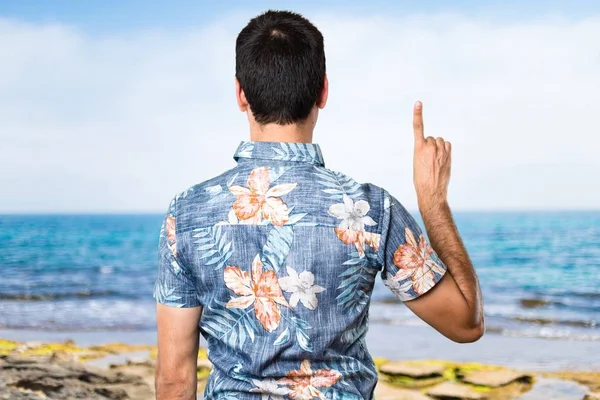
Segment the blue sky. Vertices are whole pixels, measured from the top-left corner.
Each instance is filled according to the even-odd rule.
[[[0,16],[21,19],[33,22],[59,22],[74,25],[92,32],[119,32],[138,29],[178,29],[197,25],[233,13],[245,13],[250,16],[266,9],[289,9],[308,14],[315,13],[321,10],[333,10],[337,13],[356,15],[375,14],[399,15],[421,13],[459,13],[469,15],[479,15],[495,19],[500,18],[516,20],[551,14],[569,17],[581,17],[600,10],[600,3],[592,0],[499,0],[488,1],[468,0],[430,0],[426,1],[386,0],[367,1],[363,0],[314,0],[294,1],[284,0],[274,1],[256,0],[251,2],[241,1],[203,1],[181,0],[162,1],[142,0],[55,0],[51,1],[22,0],[0,2]]]
[[[587,1],[301,1],[210,2],[192,1],[42,1],[0,1],[0,188],[0,213],[57,212],[163,212],[174,194],[234,166],[231,156],[240,140],[247,139],[247,121],[236,108],[233,87],[235,36],[250,18],[268,8],[292,9],[307,15],[325,35],[330,95],[327,106],[320,115],[314,139],[322,146],[328,167],[349,174],[357,180],[384,186],[411,210],[417,207],[412,181],[411,112],[414,100],[424,100],[427,135],[444,137],[453,143],[453,175],[450,187],[450,202],[455,210],[516,210],[599,209],[600,187],[594,180],[600,173],[600,135],[600,101],[600,2]]]

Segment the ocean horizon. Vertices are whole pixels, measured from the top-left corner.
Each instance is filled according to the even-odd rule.
[[[4,272],[0,285],[0,329],[63,331],[148,330],[155,328],[155,311],[152,291],[156,270],[156,250],[163,213],[40,213],[0,215],[0,263]],[[600,339],[600,211],[590,210],[528,211],[457,211],[453,214],[480,279],[485,303],[488,332],[508,336],[595,341]],[[378,277],[372,297],[370,312],[371,330],[393,325],[416,326],[424,324],[395,299]],[[412,213],[418,220],[418,212]]]

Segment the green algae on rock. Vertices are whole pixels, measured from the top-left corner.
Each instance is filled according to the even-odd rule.
[[[470,399],[509,400],[528,391],[531,387],[533,379],[532,375],[512,370],[504,367],[477,363],[458,363],[439,360],[420,360],[400,362],[392,362],[380,360],[378,365],[381,380],[393,387],[412,390],[427,394],[431,397],[443,398]],[[463,393],[463,397],[456,397],[458,393]],[[446,394],[441,393],[447,390]]]
[[[62,386],[61,376],[70,378],[74,388],[90,399],[102,398],[117,399],[153,399],[153,385],[155,361],[157,354],[157,346],[116,343],[86,347],[77,346],[72,340],[59,343],[28,342],[24,343],[0,339],[0,358],[4,364],[13,367],[17,363],[24,368],[22,385],[8,387],[0,378],[0,399],[5,398],[13,400],[37,400],[42,398],[67,399],[70,392]],[[593,400],[600,389],[600,372],[562,372],[538,374],[534,375],[504,367],[477,363],[460,363],[436,360],[393,361],[375,357],[374,361],[380,377],[375,393],[379,400],[422,400],[436,398],[511,400],[528,393],[544,391],[544,379],[537,387],[533,377],[554,378],[573,383],[577,382],[589,389],[588,398]],[[213,365],[208,361],[206,349],[200,348],[197,366],[198,392],[202,393]],[[69,371],[73,368],[80,372],[80,376],[89,376],[89,382],[80,383]],[[45,370],[50,378],[35,375],[34,370]],[[457,394],[463,393],[463,397],[451,397]],[[109,368],[97,368],[101,364]],[[120,378],[110,374],[117,373]],[[127,382],[119,383],[121,378]]]

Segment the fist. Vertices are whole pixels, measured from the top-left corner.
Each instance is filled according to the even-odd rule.
[[[424,136],[424,129],[422,111],[423,106],[421,102],[417,102],[414,107],[413,114],[414,144],[414,164],[413,162],[414,173],[413,178],[420,210],[422,210],[437,206],[447,202],[447,193],[450,176],[451,164],[451,144],[440,137],[436,138]]]

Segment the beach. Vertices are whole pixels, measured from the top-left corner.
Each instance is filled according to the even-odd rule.
[[[423,326],[387,326],[382,329],[371,329],[367,337],[367,345],[380,371],[380,381],[377,386],[376,399],[404,399],[451,398],[428,396],[428,390],[468,390],[457,399],[513,399],[538,400],[549,399],[570,400],[593,399],[600,390],[600,361],[597,341],[509,337],[491,332],[475,344],[454,344],[430,328]],[[23,399],[68,398],[79,390],[88,398],[131,399],[152,399],[156,335],[154,331],[47,332],[30,330],[0,330],[0,369],[15,371],[17,365],[21,372],[0,378],[0,399],[14,399],[15,394],[6,395],[7,386],[3,386],[3,378],[13,383],[8,387],[23,393]],[[205,348],[201,348],[198,366],[200,399],[211,365],[206,358]],[[495,386],[499,378],[502,386],[487,388],[479,382],[475,384],[462,382],[473,374],[476,379],[489,379]],[[82,381],[74,381],[68,374],[75,374]],[[30,371],[44,371],[43,378]],[[464,369],[466,378],[459,375]],[[75,367],[71,364],[76,359]]]
[[[423,326],[400,326],[371,324],[367,339],[367,346],[372,356],[400,360],[439,359],[460,362],[474,362],[512,367],[537,372],[566,370],[575,371],[589,371],[600,372],[600,343],[596,341],[578,340],[555,340],[536,338],[510,337],[491,332],[486,334],[480,341],[470,344],[458,344],[450,341],[429,327]],[[139,331],[46,332],[25,330],[0,330],[0,338],[24,342],[62,342],[70,339],[82,346],[98,345],[117,342],[132,345],[154,345],[156,341],[156,331]],[[206,346],[206,342],[201,339],[201,346]]]
[[[486,311],[487,334],[475,344],[453,344],[417,318],[390,293],[378,277],[371,299],[367,346],[381,372],[376,399],[400,399],[420,395],[433,399],[439,384],[450,384],[480,392],[453,397],[459,398],[579,400],[600,390],[597,385],[600,368],[600,247],[600,212],[500,213],[456,213],[457,223],[481,281]],[[153,398],[152,385],[156,338],[155,327],[155,305],[151,295],[156,272],[156,244],[162,215],[0,215],[0,262],[4,271],[0,286],[0,350],[5,373],[19,364],[24,370],[44,370],[46,375],[66,376],[72,367],[96,386],[75,379],[67,386],[56,382],[46,387],[36,379],[13,377],[11,383],[0,381],[0,386],[24,389],[19,384],[39,390],[48,398],[63,398],[58,387],[81,388],[83,398]],[[502,383],[502,390],[464,381],[472,372],[485,373],[490,369],[514,380]],[[211,364],[199,361],[200,394]],[[426,378],[409,376],[424,369]],[[93,375],[87,368],[100,368]],[[104,350],[89,351],[102,345]],[[0,398],[14,399],[14,394]]]

